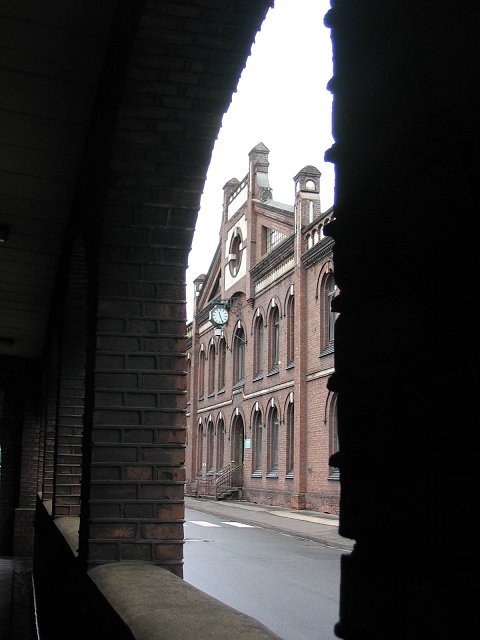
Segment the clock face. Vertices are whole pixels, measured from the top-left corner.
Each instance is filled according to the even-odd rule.
[[[228,320],[228,310],[223,306],[217,306],[212,309],[210,316],[212,322],[216,324],[221,325],[226,324]]]

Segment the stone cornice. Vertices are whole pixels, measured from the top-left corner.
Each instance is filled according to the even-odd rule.
[[[200,326],[204,323],[209,319],[209,313],[213,306],[212,302],[210,302],[194,316],[197,324],[197,326]]]
[[[333,238],[325,237],[302,255],[302,261],[305,267],[308,268],[319,262],[321,260],[331,254],[333,249],[334,242]]]
[[[293,256],[294,248],[294,234],[293,234],[285,239],[276,247],[268,253],[252,268],[250,272],[252,279],[256,282],[262,279],[271,271]]]

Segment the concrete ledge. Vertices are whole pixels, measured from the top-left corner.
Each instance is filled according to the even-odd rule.
[[[197,589],[161,567],[145,563],[119,562],[92,568],[88,574],[101,593],[127,626],[135,640],[190,640],[194,638],[203,640],[281,640],[278,636],[254,619],[227,606]]]
[[[75,556],[78,556],[78,548],[79,534],[80,518],[73,516],[65,516],[54,520],[53,522],[64,538]]]

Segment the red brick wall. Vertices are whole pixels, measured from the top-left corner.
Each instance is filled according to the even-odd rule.
[[[294,470],[302,476],[302,491],[306,496],[304,506],[332,513],[338,513],[339,481],[328,479],[331,471],[328,462],[330,451],[329,423],[326,419],[326,405],[329,394],[326,384],[333,367],[333,354],[321,357],[318,277],[325,265],[324,261],[306,270],[305,296],[308,313],[304,315],[295,299],[295,348],[297,353],[303,350],[307,354],[303,371],[296,376],[295,367],[287,368],[287,337],[286,301],[292,284],[297,282],[295,269],[291,271],[271,285],[254,299],[253,306],[246,301],[245,296],[239,298],[225,330],[230,340],[229,348],[235,324],[240,320],[247,334],[245,378],[243,387],[232,391],[232,352],[227,350],[227,377],[225,390],[189,404],[187,457],[186,462],[188,484],[195,482],[197,467],[193,465],[194,453],[199,450],[196,441],[198,419],[203,420],[204,456],[207,448],[207,420],[211,417],[216,426],[221,412],[226,424],[225,456],[223,462],[217,461],[217,469],[230,460],[232,422],[238,408],[245,421],[245,438],[252,440],[252,449],[245,449],[244,472],[244,498],[265,504],[292,505],[292,496],[298,492],[292,479],[286,477],[286,405],[291,392],[298,392],[297,379],[312,377],[305,385],[306,427],[306,451],[305,468]],[[267,427],[263,428],[263,454],[264,460],[262,477],[252,477],[253,434],[252,419],[257,401],[265,424],[272,398],[275,402],[280,416],[279,435],[279,466],[277,478],[268,477],[266,462],[267,450]],[[280,365],[276,373],[268,376],[268,338],[270,326],[267,322],[264,339],[265,355],[264,376],[254,382],[254,339],[253,330],[255,315],[259,308],[267,321],[272,299],[276,299],[280,312]],[[194,337],[193,344],[197,352],[203,343],[206,354],[214,332],[211,326],[205,333]],[[191,361],[195,364],[195,353],[191,351]],[[208,359],[205,368],[205,377],[208,377]],[[191,398],[197,398],[197,393],[192,389]],[[197,414],[192,413],[192,403]]]

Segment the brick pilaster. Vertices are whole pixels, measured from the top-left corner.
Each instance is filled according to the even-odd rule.
[[[14,525],[13,551],[14,555],[23,556],[31,556],[33,551],[35,506],[37,490],[37,477],[39,465],[39,425],[37,415],[37,398],[36,387],[39,381],[33,370],[28,380],[28,384],[24,396],[24,408],[21,453],[21,467],[19,483],[18,499],[15,510]]]
[[[43,452],[42,456],[43,462],[42,485],[41,492],[43,501],[49,501],[53,499],[54,483],[54,459],[57,413],[58,387],[58,349],[56,340],[53,338],[50,350],[50,356],[46,374],[45,397],[45,412],[42,429],[42,436]]]
[[[185,318],[183,266],[174,263],[173,256],[163,249],[137,245],[129,249],[109,246],[104,248],[102,255],[98,312],[93,423],[91,441],[88,538],[83,549],[89,564],[120,560],[145,560],[160,564],[180,575],[182,558],[185,413]],[[149,232],[140,225],[124,236],[126,241],[135,231],[148,238]],[[109,239],[118,238],[118,227],[111,227],[106,234]],[[139,212],[135,216],[140,223],[143,213]],[[119,253],[124,255],[123,262],[117,262]]]
[[[295,255],[296,265],[294,273],[294,287],[295,305],[294,310],[295,344],[294,353],[295,367],[294,371],[295,387],[294,405],[295,409],[294,418],[294,440],[295,444],[294,457],[294,474],[292,498],[291,497],[292,507],[299,509],[304,509],[306,505],[305,495],[306,491],[307,443],[308,431],[307,418],[309,413],[305,373],[307,369],[308,341],[307,321],[308,323],[306,270],[301,260],[302,246],[301,219],[296,217]]]
[[[61,365],[59,379],[55,458],[55,467],[53,509],[53,516],[80,516],[80,493],[81,479],[83,422],[85,386],[86,346],[86,266],[82,249],[78,244],[73,251],[66,299],[61,354]]]

